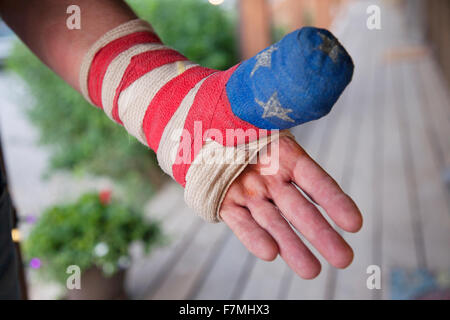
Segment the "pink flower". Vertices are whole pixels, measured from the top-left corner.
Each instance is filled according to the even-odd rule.
[[[39,269],[41,266],[41,262],[39,258],[33,258],[31,259],[29,264],[31,268],[35,269]]]
[[[110,203],[111,197],[111,190],[103,190],[99,192],[99,196],[100,202],[104,205],[106,205]]]

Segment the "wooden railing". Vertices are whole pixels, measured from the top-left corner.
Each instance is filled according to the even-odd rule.
[[[441,66],[447,80],[447,84],[450,88],[450,0],[426,0],[428,1],[423,1],[425,6],[425,10],[424,12],[426,16],[425,23],[426,33],[428,40],[431,44],[434,50],[435,56]]]
[[[306,25],[313,25],[319,27],[328,28],[331,24],[339,7],[349,0],[284,0],[273,2],[266,0],[239,0],[240,25],[239,29],[240,37],[240,45],[242,58],[246,59],[251,57],[261,50],[269,45],[273,41],[271,32],[271,28],[275,25],[283,27],[284,31],[289,32]]]

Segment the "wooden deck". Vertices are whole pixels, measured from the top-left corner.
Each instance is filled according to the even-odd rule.
[[[174,184],[169,185],[151,204],[148,210],[152,215],[162,219],[167,233],[172,237],[171,245],[157,250],[150,257],[138,259],[134,264],[128,278],[129,291],[137,298],[146,299],[364,299],[391,299],[390,273],[393,268],[427,269],[433,272],[450,268],[450,227],[449,192],[442,177],[445,168],[450,168],[450,109],[448,92],[431,54],[425,54],[406,49],[417,45],[406,29],[401,15],[393,8],[382,8],[382,31],[369,31],[366,27],[366,3],[355,3],[339,21],[335,31],[354,58],[356,69],[354,80],[329,116],[324,119],[301,126],[293,131],[301,145],[328,171],[355,200],[363,212],[365,223],[363,229],[356,235],[343,234],[355,250],[355,260],[347,270],[340,270],[330,267],[322,258],[323,271],[315,280],[302,280],[291,272],[280,258],[271,263],[258,260],[251,255],[224,224],[209,225],[196,218],[184,204],[182,189]],[[382,290],[369,290],[366,286],[368,265],[380,265],[382,272]]]

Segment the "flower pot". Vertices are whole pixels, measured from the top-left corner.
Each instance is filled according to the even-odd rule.
[[[95,266],[82,272],[81,279],[81,289],[72,289],[67,291],[67,300],[99,300],[122,299],[126,299],[126,295],[124,287],[125,274],[125,270],[120,270],[112,276],[105,276],[101,270]]]

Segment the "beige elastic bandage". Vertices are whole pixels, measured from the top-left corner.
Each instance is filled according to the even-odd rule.
[[[271,135],[245,145],[239,145],[235,147],[226,147],[215,141],[206,141],[190,166],[186,174],[185,201],[200,217],[210,222],[217,222],[221,221],[219,213],[222,202],[230,186],[248,164],[255,160],[258,153],[270,143],[281,136],[290,135],[288,131],[273,131]],[[188,61],[179,61],[161,66],[143,75],[121,92],[118,101],[118,112],[125,129],[147,147],[148,145],[143,128],[143,122],[146,110],[154,96],[168,82],[189,69],[198,65]],[[179,132],[183,129],[186,118],[192,105],[197,91],[206,77],[191,89],[180,104],[163,131],[157,153],[157,159],[163,171],[173,177],[172,168],[180,142]],[[149,51],[169,49],[160,43],[145,43],[135,45],[119,54],[108,66],[101,86],[101,97],[104,112],[112,119],[113,100],[116,90],[133,56]],[[79,76],[81,91],[85,98],[91,103],[88,88],[88,78],[92,62],[98,51],[114,40],[139,31],[155,32],[147,22],[140,20],[132,20],[108,32],[95,43],[86,54],[83,60]]]

